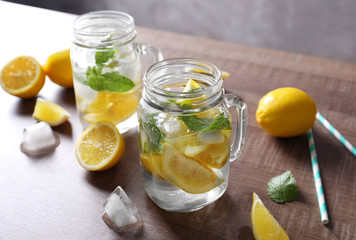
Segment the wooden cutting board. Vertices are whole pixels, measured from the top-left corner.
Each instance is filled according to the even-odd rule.
[[[53,129],[61,138],[61,144],[53,153],[37,158],[26,156],[19,151],[23,128],[36,122],[31,117],[35,99],[21,100],[7,94],[1,90],[0,97],[2,104],[0,123],[1,164],[0,171],[0,239],[54,239],[174,239],[253,239],[251,227],[250,214],[253,192],[257,193],[270,211],[287,232],[291,239],[356,239],[356,158],[341,145],[326,129],[316,122],[313,128],[330,221],[326,226],[321,223],[314,184],[306,135],[283,139],[270,136],[259,127],[254,116],[260,98],[269,91],[279,87],[290,86],[302,89],[314,99],[320,112],[352,143],[356,146],[356,64],[330,60],[296,54],[242,46],[224,42],[142,28],[138,28],[138,41],[154,44],[162,50],[166,58],[179,57],[192,57],[210,61],[231,75],[225,82],[225,87],[229,92],[237,94],[244,98],[248,106],[248,136],[243,154],[231,166],[229,185],[225,194],[216,202],[198,211],[190,213],[171,213],[160,209],[149,199],[144,190],[140,175],[137,131],[125,135],[126,149],[123,159],[113,168],[105,172],[96,173],[88,172],[80,167],[75,158],[74,147],[82,128],[76,113],[73,89],[63,89],[48,80],[40,95],[65,107],[72,115],[69,122]],[[144,222],[143,230],[135,233],[115,234],[101,221],[102,205],[106,198],[119,184],[137,206]],[[287,170],[291,170],[297,180],[299,195],[295,201],[283,204],[274,203],[267,195],[267,184],[271,177],[278,175]]]

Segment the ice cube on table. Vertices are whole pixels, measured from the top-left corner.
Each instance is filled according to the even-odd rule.
[[[52,130],[48,123],[44,122],[39,122],[39,123],[26,127],[23,132],[23,141],[20,147],[22,152],[28,155],[39,155],[47,153],[53,151],[59,144],[59,138]]]
[[[124,190],[119,186],[118,186],[108,197],[104,204],[104,213],[102,216],[103,221],[113,230],[120,232],[125,232],[134,230],[142,227],[143,223],[141,216],[140,216],[136,207],[126,194]]]

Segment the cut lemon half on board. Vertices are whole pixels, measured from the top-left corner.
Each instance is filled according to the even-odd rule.
[[[121,158],[124,152],[124,141],[122,136],[114,124],[110,122],[102,122],[93,124],[84,131],[78,140],[75,149],[76,157],[80,165],[84,168],[90,171],[101,171],[106,170],[114,166]]]
[[[288,236],[284,230],[275,219],[264,205],[259,197],[256,193],[253,193],[253,202],[251,212],[251,219],[254,238],[257,240],[289,240]]]
[[[44,70],[50,79],[50,80],[59,85],[63,87],[70,88],[74,87],[73,86],[73,79],[71,63],[70,56],[70,49],[66,49],[66,50],[61,51],[51,54],[48,58],[44,66],[43,65]]]
[[[62,107],[52,102],[45,100],[41,98],[37,98],[34,110],[32,117],[37,120],[46,122],[51,126],[57,126],[63,123],[69,119],[70,117],[70,113]]]
[[[30,56],[19,56],[7,63],[0,72],[1,80],[0,82],[3,89],[8,93],[15,96],[22,98],[30,98],[35,96],[39,93],[43,86],[45,82],[45,73],[38,61],[34,58]]]
[[[163,154],[162,167],[161,167],[163,176],[172,183],[180,188],[184,191],[195,194],[204,193],[216,187],[222,183],[223,179],[219,178],[210,168],[198,162],[191,158],[187,157],[170,144],[165,144],[163,149],[164,153]]]

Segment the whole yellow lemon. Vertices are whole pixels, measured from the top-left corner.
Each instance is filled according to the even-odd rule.
[[[51,54],[48,58],[46,62],[43,67],[48,77],[55,83],[63,87],[68,88],[72,88],[73,86],[73,80],[71,63],[70,56],[70,49],[66,49],[66,50],[61,51]]]
[[[256,120],[263,129],[270,134],[277,137],[291,137],[299,135],[305,132],[313,126],[316,117],[317,109],[316,104],[310,96],[300,89],[289,87],[285,87],[276,89],[268,93],[260,99],[256,114]]]

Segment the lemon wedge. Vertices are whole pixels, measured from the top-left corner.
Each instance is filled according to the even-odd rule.
[[[188,92],[193,91],[200,88],[200,85],[193,80],[194,79],[189,79],[184,89],[183,88],[183,92]]]
[[[37,120],[46,122],[51,126],[57,126],[63,123],[69,119],[70,117],[70,113],[66,110],[60,106],[52,102],[45,100],[41,98],[37,98],[34,110],[32,117]]]
[[[257,240],[289,240],[288,236],[284,230],[275,219],[264,205],[259,196],[255,193],[253,193],[253,201],[251,213],[251,219],[254,238]]]

